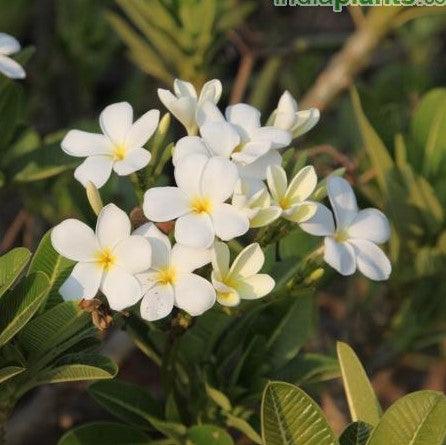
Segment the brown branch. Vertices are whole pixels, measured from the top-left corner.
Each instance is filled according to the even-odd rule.
[[[310,148],[306,151],[309,157],[313,157],[317,156],[321,154],[325,154],[329,156],[338,164],[344,167],[348,173],[352,173],[357,168],[356,163],[350,160],[346,155],[342,153],[334,147],[328,144],[324,144]]]
[[[22,208],[16,216],[13,221],[8,228],[0,244],[0,252],[4,252],[10,249],[14,244],[19,234],[22,229],[26,224],[29,216],[28,212]]]

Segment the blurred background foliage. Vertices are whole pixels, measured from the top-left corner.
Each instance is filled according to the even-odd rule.
[[[446,15],[443,8],[388,8],[384,14],[376,8],[355,8],[337,15],[328,8],[273,8],[272,1],[209,0],[0,0],[0,30],[16,36],[25,48],[18,56],[29,74],[25,82],[0,81],[0,252],[21,244],[34,249],[42,233],[62,219],[72,215],[91,223],[95,221],[81,186],[71,179],[76,160],[63,155],[59,144],[67,128],[97,129],[99,111],[113,101],[128,100],[139,114],[153,107],[162,109],[155,90],[170,87],[175,76],[193,82],[198,89],[209,78],[221,78],[224,87],[222,105],[243,100],[261,108],[265,121],[285,88],[306,106],[319,105],[322,109],[321,123],[298,142],[290,163],[314,162],[321,177],[340,167],[360,192],[360,206],[379,206],[391,219],[393,232],[389,250],[395,268],[389,283],[382,286],[359,277],[348,281],[328,270],[320,282],[315,298],[303,296],[285,304],[280,299],[257,306],[236,318],[240,336],[236,338],[229,318],[222,311],[211,311],[188,331],[173,354],[184,365],[197,358],[200,369],[188,370],[188,375],[210,378],[209,384],[223,391],[235,406],[221,412],[205,397],[210,393],[202,384],[196,403],[206,415],[227,424],[231,412],[243,419],[250,419],[252,401],[258,399],[267,378],[283,379],[317,393],[320,383],[338,372],[334,355],[335,340],[343,339],[353,345],[374,377],[375,389],[386,405],[398,398],[401,388],[413,390],[429,385],[444,391],[446,376],[446,286],[443,277],[446,265],[446,63]],[[300,231],[295,229],[276,247],[269,247],[268,266],[283,276],[315,245],[304,241]],[[131,332],[140,347],[153,362],[168,341],[165,332],[148,329],[137,320],[130,320]],[[179,414],[175,409],[197,389],[194,381],[183,384],[180,370],[172,387],[177,405],[169,399],[164,416],[171,421],[179,416],[190,420],[199,409],[193,406]],[[137,203],[127,179],[115,177],[103,188],[104,201],[113,200],[129,210]],[[372,45],[363,55],[350,51],[358,41],[372,34]],[[330,401],[340,391],[334,387],[321,395],[324,409],[337,413]],[[325,82],[331,93],[340,93],[322,102],[311,92]],[[344,69],[341,79],[326,76],[335,55]],[[107,384],[122,393],[127,392],[116,383],[101,383],[90,391],[97,400]],[[168,141],[184,136],[178,123],[171,125]],[[131,368],[120,373],[131,381],[147,384],[147,378],[134,377]],[[268,367],[262,360],[276,353]],[[149,362],[139,355],[140,367]],[[210,326],[214,337],[207,343]],[[312,282],[304,287],[314,290]],[[187,338],[195,345],[189,348]]]

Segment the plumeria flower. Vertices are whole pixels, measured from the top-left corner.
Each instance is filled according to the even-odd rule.
[[[74,177],[85,186],[90,181],[98,188],[102,187],[108,180],[113,169],[119,176],[125,176],[143,168],[148,164],[151,158],[150,152],[143,148],[157,128],[159,120],[159,110],[150,110],[133,123],[133,110],[131,105],[125,101],[107,106],[101,113],[99,121],[103,134],[99,134],[76,130],[69,131],[61,143],[62,148],[67,154],[77,157],[87,157],[84,161],[75,171]]]
[[[151,247],[149,241],[143,237],[130,234],[131,228],[130,221],[127,215],[114,204],[108,204],[99,213],[95,232],[81,221],[74,219],[67,219],[52,229],[51,238],[54,249],[63,256],[77,262],[71,274],[59,290],[61,294],[66,300],[81,299],[93,299],[99,290],[104,294],[112,310],[121,310],[134,304],[142,298],[142,289],[135,275],[149,268],[151,264]]]
[[[271,198],[266,187],[264,186],[259,189],[257,187],[253,187],[249,181],[243,180],[239,180],[235,188],[234,194],[232,198],[232,204],[245,212],[250,222],[250,228],[257,228],[265,226],[271,223],[281,215],[282,211],[278,206],[271,206]]]
[[[184,310],[194,317],[200,315],[213,306],[217,297],[212,286],[207,280],[192,272],[196,269],[203,266],[211,261],[210,250],[198,249],[176,244],[172,247],[168,238],[152,223],[146,223],[132,233],[144,236],[150,242],[152,249],[152,263],[149,270],[137,275],[144,293],[140,308],[142,318],[151,321],[163,318],[170,314],[174,306]]]
[[[0,33],[0,72],[6,76],[10,78],[17,79],[22,79],[26,77],[26,73],[21,65],[8,56],[18,52],[21,48],[20,43],[13,37],[5,33]]]
[[[199,97],[197,97],[197,92],[192,84],[183,80],[175,79],[174,84],[174,94],[165,89],[158,89],[158,95],[161,101],[164,105],[181,123],[186,129],[189,135],[193,135],[197,133],[198,128],[196,118],[198,110],[203,103],[208,102],[215,104],[219,101],[222,91],[222,86],[220,81],[216,79],[206,82],[201,91]]]
[[[226,241],[242,235],[249,230],[249,221],[244,212],[232,205],[224,202],[232,196],[238,177],[237,167],[228,160],[220,157],[209,158],[203,154],[197,153],[185,157],[176,165],[174,173],[177,187],[157,187],[149,189],[145,194],[143,208],[146,216],[150,221],[161,222],[177,219],[175,226],[175,238],[177,242],[190,247],[203,248],[209,248],[214,241],[215,236]]]
[[[293,138],[296,138],[310,131],[318,122],[320,118],[320,111],[316,108],[312,108],[305,110],[298,111],[298,106],[296,101],[288,91],[285,91],[282,95],[278,103],[277,109],[272,114],[272,126],[291,132]]]
[[[294,176],[289,185],[285,170],[279,166],[273,166],[268,168],[267,175],[267,181],[273,200],[272,205],[280,210],[280,216],[290,221],[300,223],[306,221],[315,214],[317,207],[316,203],[308,200],[316,188],[317,182],[317,177],[313,166],[307,166],[303,168]]]
[[[302,229],[311,234],[325,237],[324,242],[324,260],[332,267],[343,275],[352,275],[357,268],[370,279],[379,281],[388,279],[391,272],[391,265],[387,257],[377,245],[386,242],[390,236],[390,228],[387,218],[381,211],[371,208],[358,211],[356,199],[350,184],[344,179],[339,177],[329,177],[327,183],[327,191],[334,213],[336,225],[331,211],[320,203],[315,215],[309,220],[301,225]]]
[[[212,276],[212,283],[217,292],[217,301],[221,304],[227,306],[235,306],[239,304],[241,299],[247,299],[249,300],[261,298],[271,292],[275,285],[273,278],[266,274],[258,274],[264,263],[265,257],[258,243],[254,243],[249,245],[237,256],[230,267],[230,254],[228,246],[224,243],[220,242],[215,242],[214,246],[212,263],[213,267]]]

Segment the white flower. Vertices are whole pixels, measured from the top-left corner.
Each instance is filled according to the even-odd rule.
[[[315,215],[309,220],[301,224],[301,228],[312,235],[325,236],[324,245],[324,260],[331,266],[343,275],[352,275],[357,268],[370,279],[379,281],[388,279],[391,272],[391,265],[387,257],[377,245],[386,242],[390,235],[390,227],[386,216],[378,210],[371,208],[358,211],[356,199],[350,184],[344,178],[330,177],[327,183],[328,194],[334,213],[336,221],[336,227],[330,210],[323,205],[319,204]]]
[[[251,244],[244,249],[235,259],[230,268],[230,253],[227,245],[220,242],[215,242],[214,247],[212,263],[213,267],[212,276],[212,283],[217,292],[217,301],[221,304],[227,306],[235,306],[239,304],[241,299],[258,299],[270,293],[276,283],[268,274],[258,274],[264,263],[265,258],[260,246],[256,243]]]
[[[51,238],[54,249],[63,256],[77,262],[71,274],[60,289],[61,295],[67,300],[80,299],[93,299],[99,290],[105,295],[111,308],[115,310],[121,310],[134,304],[142,297],[141,287],[134,275],[148,269],[151,263],[151,249],[150,244],[144,237],[130,235],[131,228],[129,219],[125,213],[113,204],[109,204],[103,208],[98,216],[95,232],[81,221],[74,219],[67,219],[52,229]]]
[[[168,90],[164,89],[158,89],[158,95],[161,101],[164,105],[182,124],[190,135],[196,134],[198,128],[196,118],[197,112],[200,106],[205,102],[218,103],[222,92],[222,86],[220,81],[216,79],[207,82],[203,87],[198,98],[196,90],[191,83],[177,79],[174,80],[174,89],[175,95]]]
[[[10,78],[17,79],[22,79],[26,77],[26,74],[22,66],[8,56],[18,52],[21,48],[20,43],[13,37],[5,33],[0,33],[0,72],[6,76]]]
[[[273,112],[272,121],[273,126],[286,130],[292,133],[293,138],[296,138],[310,131],[318,122],[321,114],[317,108],[311,108],[307,110],[298,111],[298,106],[296,101],[288,91],[285,91],[282,95],[278,103],[277,109]]]
[[[110,177],[112,170],[121,176],[128,175],[143,168],[149,163],[151,156],[150,152],[143,148],[156,129],[159,121],[159,110],[150,110],[133,123],[133,110],[131,105],[125,101],[105,107],[100,116],[100,124],[103,134],[99,134],[76,130],[69,131],[61,143],[62,149],[69,155],[79,157],[86,157],[85,161],[75,170],[75,178],[85,186],[90,181],[98,188],[102,187]]]
[[[169,239],[152,223],[147,223],[136,230],[134,234],[142,235],[148,239],[152,248],[152,261],[151,268],[147,271],[137,275],[143,289],[144,296],[141,302],[140,310],[142,318],[152,321],[166,317],[172,310],[174,306],[184,310],[194,317],[200,315],[214,305],[216,297],[213,287],[206,279],[192,273],[192,271],[210,262],[210,250],[197,249],[176,244],[172,248]]]
[[[281,215],[282,211],[280,208],[271,206],[271,198],[265,186],[259,188],[254,186],[247,180],[239,180],[235,188],[234,194],[232,198],[232,204],[244,211],[250,221],[250,228],[257,228],[262,227],[271,223]]]
[[[175,226],[175,237],[177,242],[191,247],[202,248],[209,248],[213,243],[215,235],[226,241],[246,233],[249,228],[249,220],[243,212],[225,201],[232,196],[238,177],[236,166],[227,159],[216,157],[210,158],[198,153],[184,157],[176,166],[174,173],[177,187],[157,187],[149,189],[145,194],[143,208],[146,216],[150,221],[161,222],[177,219]]]
[[[317,203],[307,200],[314,191],[317,184],[317,177],[313,166],[307,166],[303,168],[294,176],[289,185],[287,179],[285,170],[279,166],[273,166],[268,168],[267,175],[267,181],[273,200],[272,205],[281,210],[279,215],[290,221],[300,223],[306,221],[316,213]]]

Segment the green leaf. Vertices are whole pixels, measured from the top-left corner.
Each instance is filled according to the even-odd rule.
[[[9,287],[13,284],[20,274],[26,265],[31,255],[28,249],[21,247],[12,250],[0,257],[0,297],[4,294]]]
[[[446,397],[440,392],[424,390],[412,393],[400,399],[396,402],[386,411],[381,420],[371,434],[367,445],[400,445],[404,444],[417,445],[443,445],[446,438]]]
[[[140,386],[118,380],[104,381],[91,384],[88,390],[91,396],[103,407],[118,418],[133,425],[148,428],[151,417],[157,417],[161,414],[161,410],[158,404],[145,389]]]
[[[14,366],[9,366],[4,368],[0,369],[0,384],[21,373],[26,370],[25,369],[24,367]]]
[[[236,429],[241,432],[246,436],[252,441],[258,444],[263,445],[262,439],[259,435],[249,423],[244,419],[228,413],[224,415],[226,415],[227,419],[227,425],[232,428]]]
[[[139,430],[131,426],[108,422],[92,422],[73,429],[64,434],[57,444],[60,445],[143,445],[149,445],[152,443],[149,437]]]
[[[203,424],[191,427],[187,432],[187,438],[186,445],[233,445],[234,443],[231,437],[227,432],[220,428],[212,425]]]
[[[381,414],[381,408],[365,371],[361,363],[352,349],[346,343],[337,342],[337,351],[343,382],[345,392],[348,403],[351,416],[353,421],[361,421],[374,426],[378,424]]]
[[[115,363],[107,357],[94,354],[78,354],[76,358],[75,363],[65,364],[48,369],[46,369],[39,373],[37,377],[37,384],[53,383],[77,381],[108,379],[113,378],[116,374],[118,369]]]
[[[3,296],[1,304],[2,308],[0,315],[0,347],[7,342],[22,329],[35,313],[46,298],[48,290],[48,278],[41,272],[26,277],[15,289],[9,291]]]
[[[366,423],[362,422],[353,422],[344,430],[339,439],[340,445],[366,445],[369,436],[373,428]]]
[[[39,272],[43,272],[48,276],[50,287],[46,307],[51,306],[55,303],[61,302],[62,300],[59,294],[59,289],[60,287],[70,274],[75,263],[74,262],[59,255],[53,248],[51,240],[51,229],[42,238],[34,254],[29,267],[28,274]]]
[[[270,382],[265,388],[262,401],[261,416],[263,441],[265,445],[336,445],[338,442],[319,407],[304,391],[293,385],[282,382]]]
[[[362,108],[358,92],[353,88],[351,91],[351,98],[355,114],[365,149],[367,153],[373,168],[376,172],[378,184],[384,193],[387,189],[388,185],[387,183],[389,174],[393,167],[393,161],[387,149],[381,139],[371,125]]]
[[[226,395],[220,391],[212,387],[206,383],[205,386],[206,392],[210,399],[211,399],[221,408],[225,411],[230,411],[232,410],[232,406],[230,401]]]

